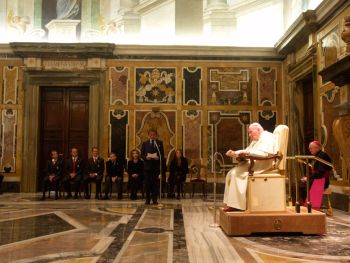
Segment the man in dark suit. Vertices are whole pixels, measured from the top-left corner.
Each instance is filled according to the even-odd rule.
[[[78,156],[78,149],[76,148],[72,148],[71,151],[71,157],[68,158],[66,162],[66,167],[65,171],[66,175],[64,181],[65,189],[68,194],[65,199],[68,199],[72,197],[71,190],[71,183],[74,187],[75,194],[74,197],[76,199],[78,198],[78,194],[80,190],[80,184],[83,176],[84,166],[83,160]]]
[[[104,163],[104,159],[99,156],[99,150],[97,147],[93,147],[92,150],[92,156],[88,161],[87,170],[87,174],[84,179],[85,193],[85,198],[90,200],[89,184],[93,182],[97,183],[96,184],[96,188],[95,199],[100,199],[101,197],[101,186],[103,178],[105,166]]]
[[[45,200],[45,194],[47,190],[50,185],[54,185],[55,193],[55,198],[57,201],[58,197],[59,187],[63,176],[64,168],[64,164],[62,160],[58,158],[58,154],[57,150],[51,150],[51,159],[47,161],[46,171],[45,176],[43,180],[43,195],[41,199],[41,200]]]
[[[143,142],[141,152],[141,156],[144,161],[144,179],[146,195],[146,200],[145,204],[150,204],[151,197],[154,204],[158,204],[157,200],[158,194],[159,182],[161,171],[161,163],[165,162],[164,155],[164,150],[162,141],[157,139],[158,135],[156,129],[150,129],[148,132],[149,140]]]
[[[104,199],[107,200],[108,198],[108,194],[112,191],[112,187],[113,183],[117,183],[117,198],[122,200],[123,188],[124,166],[124,161],[117,158],[116,153],[112,152],[111,151],[109,158],[109,159],[106,163],[106,168],[107,172],[106,177],[105,194]]]

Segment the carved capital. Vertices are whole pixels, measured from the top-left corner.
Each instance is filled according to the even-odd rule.
[[[350,16],[346,16],[344,19],[344,29],[341,34],[342,41],[343,40],[346,44],[346,52],[350,53]]]

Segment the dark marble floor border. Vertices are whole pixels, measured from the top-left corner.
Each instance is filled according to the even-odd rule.
[[[185,263],[189,262],[188,252],[187,247],[185,233],[185,232],[182,209],[176,208],[174,210],[174,222],[173,243],[173,262],[180,263]]]
[[[113,262],[114,260],[118,255],[124,244],[134,229],[138,222],[144,211],[144,207],[138,207],[133,215],[130,219],[127,224],[120,224],[112,231],[111,236],[115,238],[109,246],[100,257],[97,262],[99,263],[106,262]]]

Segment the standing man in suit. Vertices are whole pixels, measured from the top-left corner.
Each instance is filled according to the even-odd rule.
[[[90,199],[89,184],[93,182],[97,183],[96,184],[96,188],[95,199],[100,199],[101,197],[101,186],[103,178],[105,166],[104,163],[104,159],[99,156],[99,151],[98,147],[93,147],[92,150],[92,157],[88,159],[87,172],[87,174],[84,179],[85,193],[85,199]]]
[[[158,204],[157,199],[158,195],[159,181],[161,178],[161,162],[163,165],[164,161],[164,150],[162,141],[157,139],[158,135],[156,129],[150,129],[148,132],[149,139],[147,141],[143,142],[141,152],[141,156],[144,161],[144,179],[146,195],[146,205],[150,204],[151,197],[154,204]]]
[[[63,177],[64,168],[64,164],[62,160],[58,158],[58,154],[57,150],[51,150],[51,159],[47,161],[46,171],[45,176],[43,180],[43,195],[41,199],[41,200],[45,200],[45,194],[50,184],[54,184],[55,194],[55,200],[59,199],[58,198],[59,187],[62,179]]]
[[[65,189],[68,194],[66,197],[66,199],[72,198],[71,189],[71,183],[74,187],[75,195],[74,194],[74,199],[78,199],[78,193],[80,190],[80,184],[83,177],[84,166],[83,161],[78,155],[78,149],[74,147],[71,150],[71,156],[67,159],[66,164],[66,176],[64,180]]]
[[[105,194],[104,199],[107,200],[108,198],[108,194],[112,191],[112,187],[113,183],[117,183],[117,198],[122,200],[123,186],[124,165],[124,161],[117,158],[116,153],[112,152],[111,151],[109,158],[109,159],[106,163],[106,168],[107,172],[106,177]]]

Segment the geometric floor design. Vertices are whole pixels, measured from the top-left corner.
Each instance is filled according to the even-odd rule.
[[[43,202],[37,201],[37,194],[2,194],[0,198],[0,262],[61,262],[128,262],[154,263],[159,262],[202,262],[206,263],[217,262],[250,262],[254,263],[269,262],[350,262],[350,218],[348,213],[335,211],[335,217],[327,217],[327,234],[323,236],[275,235],[260,235],[245,237],[228,237],[219,229],[208,226],[213,222],[213,203],[204,201],[199,198],[178,200],[163,200],[162,206],[145,206],[142,200],[131,201],[126,198],[122,201],[112,200],[105,201],[85,200],[48,200]]]

